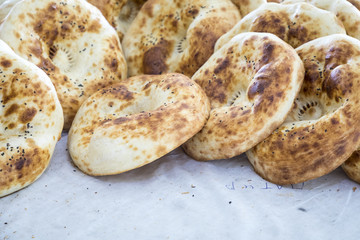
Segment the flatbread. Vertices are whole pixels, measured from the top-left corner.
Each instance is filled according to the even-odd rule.
[[[0,40],[0,90],[1,108],[0,121],[1,125],[0,142],[0,197],[10,194],[27,186],[35,181],[44,172],[48,165],[57,142],[60,138],[64,122],[62,109],[53,85],[47,75],[36,66],[16,55],[4,42]]]
[[[128,63],[129,73],[130,76],[145,74],[160,74],[170,72],[177,72],[185,75],[191,77],[212,54],[216,40],[223,34],[232,28],[240,18],[239,12],[235,5],[229,0],[197,0],[193,1],[187,0],[177,0],[173,1],[163,0],[149,0],[143,6],[124,37],[123,44],[125,55]]]
[[[284,121],[300,88],[304,74],[304,70],[302,62],[293,48],[271,33],[244,33],[236,36],[213,55],[192,77],[205,91],[211,102],[211,108],[210,117],[202,130],[183,145],[184,151],[196,160],[213,160],[233,157],[247,151],[268,136]]]
[[[316,39],[307,43],[296,49],[305,66],[305,78],[301,90],[285,123],[259,144],[247,152],[248,158],[259,175],[271,182],[282,185],[299,183],[325,175],[342,165],[358,147],[360,143],[360,131],[357,127],[360,120],[360,96],[358,92],[360,88],[360,41],[356,39],[343,34],[336,34]]]
[[[145,75],[132,77],[122,82],[99,91],[86,100],[77,114],[68,136],[68,146],[70,154],[75,164],[85,173],[91,175],[111,175],[131,170],[152,162],[181,145],[199,131],[207,120],[210,108],[209,102],[205,94],[199,86],[186,76],[174,73],[159,75]]]
[[[52,80],[63,108],[65,121],[64,130],[69,129],[74,116],[84,100],[99,89],[117,82],[127,77],[126,63],[123,55],[121,46],[116,32],[106,20],[98,9],[83,0],[65,0],[60,2],[44,0],[24,0],[15,5],[11,12],[0,27],[0,37],[20,56],[40,67]]]
[[[333,1],[325,0],[286,0],[282,3],[284,4],[298,2],[306,2],[311,4],[317,7],[334,13],[343,24],[346,30],[347,34],[360,40],[360,11],[348,1],[344,0],[331,0]]]
[[[237,34],[245,32],[268,32],[276,35],[295,48],[307,42],[320,37],[338,33],[346,33],[344,27],[334,14],[306,3],[297,3],[284,5],[275,3],[267,3],[262,5],[257,9],[246,16],[239,22],[227,33],[222,36],[216,43],[215,50],[217,50]]]

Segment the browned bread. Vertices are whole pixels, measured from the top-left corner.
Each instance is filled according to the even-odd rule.
[[[205,126],[200,132],[184,144],[183,148],[190,156],[198,160],[210,160],[228,158],[241,154],[257,144],[274,131],[285,119],[300,88],[304,74],[303,64],[294,49],[276,36],[269,33],[244,33],[236,36],[213,55],[192,77],[205,91],[211,102],[211,108],[210,117]]]
[[[360,120],[360,95],[357,91],[360,87],[360,40],[341,34],[336,34],[317,39],[307,43],[296,49],[305,66],[305,78],[301,90],[285,123],[275,131],[267,138],[248,152],[247,155],[256,172],[267,180],[277,184],[290,184],[299,183],[325,175],[341,165],[358,147],[360,143],[360,131],[357,127]]]
[[[240,18],[238,10],[234,4],[229,0],[197,0],[193,1],[187,0],[176,0],[172,1],[164,0],[149,0],[143,6],[124,37],[123,44],[125,55],[128,63],[129,75],[132,76],[143,74],[160,74],[170,72],[177,72],[185,75],[191,77],[200,66],[212,55],[215,43],[218,38],[233,27]]]
[[[11,12],[0,27],[0,37],[20,56],[40,67],[51,79],[55,87],[63,109],[65,122],[64,128],[69,129],[72,121],[78,109],[84,100],[97,90],[126,78],[127,74],[126,64],[118,37],[116,32],[105,19],[97,8],[83,0],[66,0],[62,1],[38,0],[24,0],[15,5]]]
[[[222,36],[216,43],[215,50],[217,50],[237,34],[245,32],[268,32],[274,34],[295,48],[309,41],[320,37],[338,33],[346,33],[344,26],[333,13],[320,9],[310,4],[299,2],[301,3],[287,4],[266,3],[262,5],[257,9],[246,16],[240,21],[227,33]]]
[[[286,0],[282,2],[285,4],[299,2],[306,2],[311,4],[321,9],[329,11],[336,15],[338,19],[342,22],[346,30],[347,34],[360,40],[360,11],[353,5],[349,1],[343,0]]]
[[[35,181],[45,170],[48,165],[56,144],[60,137],[64,122],[62,110],[53,85],[47,75],[37,67],[16,55],[4,42],[0,40],[0,97],[1,101],[0,116],[1,128],[0,139],[0,197],[9,194],[25,187]]]
[[[69,133],[68,141],[69,151],[74,162],[81,170],[90,175],[105,175],[116,174],[130,170],[152,162],[181,145],[199,131],[203,126],[209,114],[209,102],[204,92],[195,82],[183,75],[170,73],[162,75],[146,75],[133,77],[99,91],[86,100],[77,114]]]

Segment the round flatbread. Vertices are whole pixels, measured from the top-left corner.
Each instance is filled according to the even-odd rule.
[[[335,15],[327,11],[318,8],[306,3],[297,3],[284,5],[275,3],[267,3],[262,5],[257,9],[246,16],[239,22],[227,33],[222,36],[216,43],[215,50],[219,49],[233,37],[239,33],[248,32],[268,32],[274,34],[295,48],[309,41],[320,37],[338,33],[346,33],[345,29],[342,24]]]
[[[83,0],[66,0],[62,1],[36,0],[24,0],[15,5],[11,12],[0,27],[0,36],[17,54],[38,66],[50,77],[57,91],[58,96],[62,105],[65,119],[64,129],[68,129],[77,111],[84,100],[99,89],[119,81],[127,77],[126,64],[118,37],[116,32],[106,20],[97,8]]]
[[[126,58],[128,63],[129,75],[132,76],[143,74],[160,74],[168,72],[177,72],[185,75],[191,77],[212,54],[216,40],[223,34],[232,28],[240,18],[239,12],[235,5],[229,0],[197,0],[193,1],[187,0],[177,0],[173,1],[163,0],[149,0],[143,6],[130,27],[124,38],[123,43]]]
[[[247,151],[265,138],[280,125],[282,124],[291,108],[303,80],[304,72],[303,64],[293,48],[271,33],[244,33],[236,36],[213,55],[192,77],[205,91],[211,102],[211,108],[210,117],[202,130],[183,145],[184,151],[196,160],[213,160],[233,157]]]
[[[336,34],[317,39],[307,43],[296,49],[305,66],[305,78],[301,90],[285,123],[275,131],[267,138],[248,152],[247,155],[255,170],[258,174],[267,180],[277,184],[290,184],[299,183],[325,175],[341,165],[357,148],[360,143],[360,131],[357,127],[360,120],[360,97],[358,93],[360,88],[360,40],[341,34]]]
[[[347,34],[360,40],[360,11],[353,5],[349,1],[343,0],[290,0],[286,0],[281,4],[285,4],[297,2],[306,2],[311,4],[317,7],[334,13],[337,17],[343,24],[346,30]]]
[[[47,75],[37,67],[16,55],[4,42],[0,40],[0,83],[1,115],[0,151],[0,197],[10,194],[25,187],[35,181],[44,171],[48,165],[57,142],[60,138],[63,125],[63,113],[53,85]]]
[[[69,133],[68,144],[70,154],[75,164],[85,173],[91,175],[108,175],[121,173],[144,165],[156,160],[181,145],[200,130],[208,117],[210,105],[206,95],[198,85],[186,76],[174,73],[160,75],[146,75],[134,77],[99,91],[86,100],[77,114]]]

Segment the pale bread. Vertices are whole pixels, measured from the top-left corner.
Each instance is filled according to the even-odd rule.
[[[1,23],[8,14],[13,6],[20,1],[22,0],[3,0],[5,1],[0,1],[0,25]]]
[[[129,75],[132,76],[143,74],[159,74],[169,72],[177,72],[185,75],[191,77],[212,54],[216,40],[223,34],[232,28],[240,18],[239,12],[235,5],[229,0],[197,0],[193,1],[187,0],[176,0],[172,1],[164,0],[149,0],[143,6],[135,19],[131,25],[123,40],[123,45],[129,69]]]
[[[97,7],[108,21],[116,30],[121,42],[124,36],[124,35],[140,9],[147,0],[87,0],[88,2]]]
[[[10,194],[25,187],[35,181],[44,171],[48,165],[57,142],[60,138],[63,125],[63,116],[62,109],[53,86],[47,75],[37,67],[16,55],[4,42],[0,40],[0,93],[1,105],[0,112],[1,120],[0,149],[0,197]]]
[[[206,95],[198,85],[186,76],[175,73],[160,75],[146,75],[130,78],[122,82],[99,91],[86,100],[77,114],[69,133],[68,146],[70,154],[75,164],[85,173],[91,175],[108,175],[121,173],[147,164],[157,159],[178,147],[200,130],[208,117],[210,105]]]
[[[262,142],[246,153],[257,173],[268,181],[278,184],[293,184],[302,182],[325,175],[338,167],[356,150],[360,143],[360,131],[357,127],[360,120],[360,97],[359,93],[360,85],[360,40],[341,34],[336,34],[317,39],[307,43],[296,49],[304,64],[306,73],[302,88],[285,123]]]
[[[58,96],[62,105],[65,119],[64,130],[68,129],[78,109],[84,100],[97,90],[126,78],[127,76],[126,64],[118,37],[116,32],[106,20],[98,9],[84,0],[66,0],[62,1],[40,0],[24,0],[15,5],[11,12],[0,27],[0,36],[17,54],[35,64],[47,73],[52,81],[57,91]]]
[[[300,88],[304,74],[303,64],[293,48],[271,33],[244,33],[236,36],[213,55],[191,78],[202,87],[209,98],[211,103],[210,117],[203,129],[191,139],[185,143],[183,147],[186,153],[197,160],[213,160],[233,157],[246,151],[257,144],[269,135],[284,121]]]
[[[274,3],[267,3],[262,5],[257,9],[246,16],[233,27],[230,31],[219,38],[215,46],[215,50],[219,49],[233,37],[239,33],[248,32],[266,32],[273,33],[292,46],[296,48],[302,44],[314,39],[324,36],[337,33],[346,33],[346,32],[342,24],[335,15],[327,11],[317,8],[310,4],[304,3],[287,4],[285,5]]]

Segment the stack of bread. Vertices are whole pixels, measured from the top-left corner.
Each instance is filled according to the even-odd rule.
[[[0,2],[0,95],[2,107],[0,143],[0,197],[18,190],[34,182],[46,169],[62,130],[68,131],[68,146],[72,160],[84,173],[95,176],[116,174],[137,168],[156,160],[180,146],[195,160],[205,161],[229,158],[245,153],[257,173],[265,179],[277,184],[294,184],[323,176],[341,165],[351,179],[360,182],[360,130],[357,126],[360,120],[360,13],[358,0],[298,0],[273,1],[211,0],[101,0],[6,0]]]

